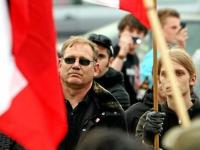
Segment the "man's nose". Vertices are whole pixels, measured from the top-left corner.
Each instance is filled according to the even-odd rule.
[[[80,68],[79,58],[78,60],[77,58],[72,66],[74,68]]]

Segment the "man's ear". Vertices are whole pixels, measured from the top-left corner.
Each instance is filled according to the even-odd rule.
[[[96,77],[99,73],[100,69],[99,71],[99,63],[97,61],[96,64],[94,66],[94,77]]]
[[[58,58],[58,62],[57,60],[58,64],[58,72],[60,72],[60,69],[62,65],[62,58]]]
[[[114,59],[114,57],[110,57],[109,60],[109,67],[111,65]]]
[[[190,78],[190,84],[189,82],[190,86],[192,86],[193,87],[196,81],[196,74],[193,74]]]

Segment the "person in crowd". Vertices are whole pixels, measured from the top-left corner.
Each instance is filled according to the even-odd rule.
[[[158,12],[158,16],[161,24],[162,30],[163,28],[163,33],[169,48],[180,48],[184,49],[186,44],[186,39],[187,41],[188,35],[186,25],[185,23],[181,22],[180,14],[174,9],[169,8],[165,8],[163,9],[159,9]],[[141,82],[143,82],[148,76],[149,82],[149,86],[152,87],[153,83],[152,76],[153,58],[153,49],[151,49],[144,57],[140,64],[140,74]],[[159,57],[159,52],[158,55]]]
[[[164,35],[170,49],[171,48],[177,47],[180,48],[185,48],[187,37],[188,39],[187,29],[184,23],[181,22],[180,14],[175,10],[174,9],[164,8],[166,9],[161,9],[158,11],[158,15],[160,20]],[[141,70],[140,74],[141,80],[142,81],[148,76],[150,80],[151,86],[152,84],[152,74],[151,74],[153,63],[153,50],[150,50],[146,55],[141,63]]]
[[[142,115],[147,111],[151,109],[153,106],[153,88],[147,90],[146,91],[143,98],[136,103],[131,106],[125,111],[125,115],[126,117],[128,130],[129,134],[134,135],[135,135],[136,128],[139,120]],[[166,99],[162,89],[161,84],[158,83],[158,100],[160,104],[162,104],[164,103]]]
[[[138,123],[136,130],[136,136],[142,139],[145,143],[149,144],[153,144],[155,134],[159,134],[160,135],[160,139],[162,139],[163,135],[171,128],[177,125],[181,125],[182,123],[176,113],[177,109],[173,95],[172,86],[171,88],[170,82],[166,73],[166,66],[163,65],[161,59],[159,59],[158,63],[158,67],[159,81],[161,85],[166,98],[166,103],[159,105],[160,107],[159,112],[156,112],[152,110],[148,111],[144,114],[141,117]],[[200,115],[200,103],[199,99],[195,96],[192,96],[192,90],[196,80],[196,73],[194,65],[191,58],[187,52],[185,50],[181,49],[173,49],[169,51],[169,56],[172,62],[173,67],[177,82],[178,85],[177,85],[183,97],[183,100],[189,115],[191,119]]]
[[[195,94],[199,97],[200,97],[200,91],[199,93],[200,89],[200,48],[198,49],[196,49],[192,56],[193,61],[197,70],[197,81],[195,86],[194,89]]]
[[[147,150],[147,147],[145,146],[135,138],[129,136],[123,132],[122,132],[118,130],[110,130],[103,128],[99,129],[97,129],[91,130],[89,134],[81,141],[76,150]]]
[[[59,63],[59,71],[64,97],[66,104],[68,120],[68,132],[67,134],[59,146],[59,150],[73,150],[81,139],[89,130],[100,127],[117,128],[126,131],[126,124],[123,110],[121,106],[117,100],[108,91],[103,88],[98,83],[94,82],[94,75],[98,72],[99,68],[99,64],[97,62],[98,53],[97,52],[97,48],[95,44],[86,38],[80,36],[76,36],[70,38],[66,41],[64,43],[61,50],[61,57]]]
[[[148,32],[147,28],[140,23],[135,17],[130,14],[128,14],[121,20],[118,26],[119,34],[119,43],[114,48],[114,57],[115,57],[111,65],[111,67],[112,67],[117,70],[123,72],[124,76],[125,84],[125,88],[130,96],[130,100],[131,104],[136,103],[137,101],[137,91],[141,83],[140,84],[139,71],[139,59],[136,53],[136,50],[139,46],[141,42],[144,38]]]
[[[107,37],[103,35],[99,34],[91,34],[88,38],[88,39],[96,44],[97,44],[98,50],[97,48],[98,54],[97,62],[99,63],[99,71],[95,77],[95,81],[101,85],[111,93],[119,102],[125,111],[130,105],[130,101],[129,96],[124,87],[124,80],[123,75],[121,72],[117,71],[109,66],[113,59],[113,52],[112,41]]]

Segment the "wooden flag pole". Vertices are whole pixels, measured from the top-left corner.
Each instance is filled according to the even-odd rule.
[[[159,104],[158,99],[158,65],[157,60],[158,62],[157,57],[157,44],[156,39],[154,35],[154,33],[152,33],[153,41],[153,94],[154,92],[153,97],[153,105],[154,111],[158,112],[158,102]],[[159,134],[156,134],[154,138],[154,150],[159,150]],[[157,0],[154,0],[154,7],[156,11],[157,8]]]
[[[152,0],[144,0],[144,3],[147,9],[148,16],[152,29],[153,34],[156,39],[157,44],[158,44],[161,56],[161,58],[167,70],[166,71],[170,81],[173,93],[175,103],[177,110],[177,114],[179,118],[182,122],[182,126],[184,127],[188,127],[190,125],[190,121],[185,105],[181,94],[180,91],[177,86],[178,85],[174,74],[173,68],[168,52],[169,50],[166,43],[163,35],[161,26],[155,9]]]
[[[154,36],[154,33],[152,33],[153,41],[153,88],[154,86],[153,90],[154,94],[153,93],[154,103],[154,110],[157,111],[158,111],[158,81],[157,83],[158,79],[158,70],[157,55],[157,45],[156,40]],[[154,0],[154,6],[156,10],[157,1],[155,0]]]

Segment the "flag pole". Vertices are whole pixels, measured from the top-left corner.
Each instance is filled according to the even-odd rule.
[[[153,84],[154,82],[153,87],[153,92],[156,94],[153,94],[154,102],[154,110],[157,111],[158,111],[158,83],[157,85],[158,78],[158,74],[157,76],[158,72],[158,68],[157,57],[157,44],[156,40],[154,36],[154,33],[152,33],[153,41]],[[154,0],[154,6],[156,10],[157,5],[156,7],[157,0]]]
[[[158,64],[157,60],[158,62],[157,57],[157,44],[156,39],[154,35],[154,33],[152,33],[153,43],[153,94],[154,92],[153,97],[153,105],[154,111],[158,112],[158,102],[159,104],[158,99]],[[159,134],[156,134],[154,138],[154,150],[159,150]],[[157,0],[153,0],[154,4],[155,11],[157,8]]]
[[[177,110],[177,114],[179,118],[182,122],[182,126],[184,127],[188,127],[190,124],[191,123],[187,112],[186,107],[183,100],[182,96],[179,89],[178,90],[177,85],[178,85],[174,74],[173,68],[168,52],[169,50],[166,43],[163,35],[161,26],[155,9],[152,0],[144,0],[144,3],[146,7],[148,16],[152,29],[153,35],[154,33],[154,38],[156,38],[156,41],[159,47],[160,52],[163,64],[166,68],[166,72],[170,82],[172,88],[173,94],[174,99]]]

